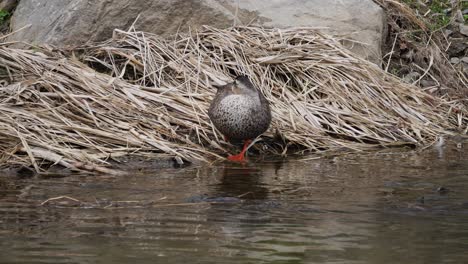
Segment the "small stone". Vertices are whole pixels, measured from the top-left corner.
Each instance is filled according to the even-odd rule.
[[[456,64],[460,63],[460,59],[456,57],[454,57],[450,59],[450,63],[455,64]]]
[[[439,187],[438,187],[436,191],[441,194],[445,194],[449,192],[449,189],[445,187],[441,186]]]
[[[421,75],[420,73],[416,72],[411,72],[409,73],[403,77],[403,81],[406,83],[411,83],[417,80]]]
[[[460,23],[464,23],[464,21],[465,21],[462,13],[461,10],[458,10],[454,15],[455,21]]]
[[[461,60],[462,62],[468,64],[468,57],[463,57]]]
[[[461,24],[459,25],[460,33],[466,36],[468,36],[468,25]]]
[[[455,57],[464,56],[464,52],[468,47],[468,41],[466,41],[462,38],[455,38],[457,39],[452,38],[451,40],[450,38],[451,44],[447,52],[448,52],[449,57]]]
[[[462,65],[462,70],[464,74],[468,75],[468,57],[463,58],[466,60],[461,60],[464,62],[460,65]]]
[[[437,86],[437,83],[435,81],[431,80],[426,80],[424,79],[420,81],[420,83],[421,87],[425,88],[429,87],[433,87]]]
[[[453,33],[453,31],[449,29],[445,29],[447,30],[444,30],[444,34],[447,38],[448,37]]]

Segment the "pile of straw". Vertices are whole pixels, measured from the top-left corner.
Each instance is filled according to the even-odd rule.
[[[230,82],[235,74],[247,74],[270,101],[273,115],[272,125],[263,138],[271,140],[257,148],[260,152],[282,154],[287,153],[288,149],[318,151],[349,149],[360,150],[376,147],[411,144],[428,145],[439,136],[457,130],[466,133],[467,112],[460,103],[446,101],[401,82],[370,63],[356,57],[341,46],[337,41],[310,28],[299,28],[284,30],[246,27],[223,30],[206,27],[201,31],[164,40],[150,34],[133,30],[127,32],[116,31],[112,40],[98,45],[76,49],[66,55],[60,50],[22,50],[0,45],[0,73],[9,80],[0,90],[0,162],[5,165],[19,164],[32,165],[38,172],[49,163],[56,163],[69,168],[104,171],[109,158],[131,155],[157,157],[163,153],[188,161],[207,161],[219,158],[234,150],[213,127],[207,115],[207,109],[215,91],[211,84]]]

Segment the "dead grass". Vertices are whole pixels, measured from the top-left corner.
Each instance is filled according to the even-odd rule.
[[[16,164],[33,165],[38,173],[53,162],[72,169],[115,173],[107,168],[109,159],[116,159],[120,156],[137,155],[157,158],[162,152],[186,161],[205,162],[222,157],[232,148],[213,127],[207,115],[207,109],[215,91],[210,84],[228,82],[235,74],[247,74],[260,88],[272,105],[273,119],[272,126],[264,136],[265,142],[256,146],[261,153],[281,155],[295,151],[365,150],[370,148],[413,144],[419,146],[431,144],[440,135],[467,132],[467,112],[462,103],[438,98],[410,85],[405,84],[372,64],[356,57],[341,46],[338,41],[306,27],[284,30],[243,27],[222,30],[206,27],[202,31],[163,40],[147,33],[131,30],[127,32],[117,30],[112,41],[72,51],[65,56],[62,50],[19,50],[0,44],[0,70],[8,80],[8,84],[0,88],[0,161],[5,167]]]

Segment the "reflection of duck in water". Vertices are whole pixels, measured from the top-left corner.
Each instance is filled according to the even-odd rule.
[[[270,125],[271,119],[271,113],[268,102],[261,92],[257,90],[247,76],[239,76],[231,83],[221,86],[215,86],[218,90],[215,97],[212,102],[209,109],[208,114],[215,127],[229,140],[244,140],[244,145],[242,151],[237,155],[227,157],[229,160],[238,161],[243,161],[246,150],[251,141],[266,131]]]
[[[269,190],[264,183],[263,177],[265,166],[257,164],[246,165],[244,164],[225,164],[221,172],[218,173],[223,176],[213,190],[215,192],[214,195],[224,197],[235,197],[243,201],[250,200],[256,200],[256,203],[263,203],[268,197]]]

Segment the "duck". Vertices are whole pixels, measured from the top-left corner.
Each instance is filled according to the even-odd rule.
[[[242,150],[239,154],[228,156],[228,160],[235,161],[245,161],[245,154],[252,140],[265,132],[269,127],[272,119],[270,107],[268,101],[260,91],[254,85],[247,76],[241,75],[236,77],[233,82],[222,85],[213,85],[217,90],[216,94],[211,103],[208,111],[208,115],[213,124],[224,136],[226,141],[237,141],[242,140],[244,143]]]

